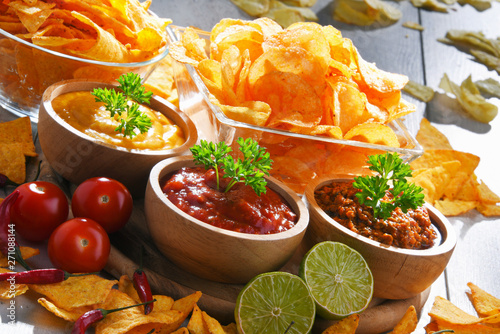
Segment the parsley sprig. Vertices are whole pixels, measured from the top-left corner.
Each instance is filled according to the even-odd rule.
[[[407,177],[412,177],[412,172],[410,166],[404,162],[397,153],[386,153],[382,154],[369,156],[369,169],[378,173],[378,175],[370,176],[363,176],[355,177],[353,186],[361,191],[355,195],[360,203],[372,208],[375,217],[386,219],[390,217],[394,209],[398,207],[405,213],[410,209],[415,209],[424,204],[424,199],[423,188],[407,181]],[[381,201],[388,189],[393,196],[393,199],[389,201]]]
[[[268,175],[272,165],[272,161],[268,152],[255,141],[250,138],[238,138],[237,141],[239,148],[243,155],[243,159],[239,158],[236,160],[229,154],[232,150],[225,142],[214,143],[201,140],[200,145],[196,145],[190,148],[194,161],[198,164],[204,165],[206,169],[214,168],[216,173],[217,189],[219,189],[219,171],[223,171],[223,177],[231,179],[224,191],[227,192],[238,182],[244,182],[245,185],[250,185],[259,197],[262,193],[266,193],[266,188],[267,182],[263,175]]]
[[[139,110],[140,104],[145,103],[149,104],[153,93],[145,90],[141,83],[141,78],[138,74],[130,72],[122,75],[116,80],[121,84],[118,87],[119,90],[103,88],[95,88],[91,94],[95,96],[95,101],[104,103],[106,110],[110,111],[110,116],[114,118],[117,113],[120,124],[114,130],[123,133],[124,137],[128,137],[132,138],[137,134],[136,129],[141,133],[147,132],[152,125],[151,119]]]

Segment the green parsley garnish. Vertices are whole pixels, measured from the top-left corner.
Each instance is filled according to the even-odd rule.
[[[95,101],[104,103],[106,110],[110,111],[110,116],[114,118],[117,113],[120,125],[114,130],[123,134],[125,138],[128,136],[132,139],[136,134],[136,128],[141,133],[147,132],[152,125],[151,119],[145,114],[139,111],[139,104],[144,103],[148,104],[153,93],[145,90],[141,83],[141,78],[138,74],[130,72],[122,75],[116,80],[121,84],[118,87],[121,91],[113,89],[101,88],[95,88],[91,94],[95,96]]]
[[[415,209],[424,204],[424,199],[423,188],[408,182],[407,177],[412,177],[412,172],[410,166],[404,162],[397,153],[390,154],[386,153],[382,154],[369,156],[369,169],[378,173],[378,175],[372,176],[363,176],[355,177],[353,186],[361,191],[355,194],[360,203],[372,208],[375,217],[386,219],[390,217],[394,209],[399,206],[405,214],[410,208]],[[388,189],[393,196],[393,199],[389,201],[381,201]]]
[[[201,139],[200,145],[196,145],[190,148],[194,161],[198,164],[204,165],[206,169],[214,168],[217,180],[217,189],[219,189],[219,172],[220,168],[224,172],[223,177],[231,179],[226,188],[225,192],[229,191],[233,185],[239,182],[243,182],[247,185],[250,185],[259,197],[262,193],[266,193],[266,188],[267,182],[263,175],[269,176],[269,171],[272,165],[269,152],[265,152],[265,148],[260,147],[257,142],[249,138],[246,139],[238,138],[237,142],[240,146],[240,150],[243,154],[243,159],[239,158],[236,161],[229,153],[233,150],[226,143],[220,142],[216,144]]]

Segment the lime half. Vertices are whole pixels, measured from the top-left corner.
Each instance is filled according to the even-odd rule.
[[[337,320],[352,314],[361,312],[368,306],[373,294],[373,276],[364,258],[355,250],[344,244],[331,241],[324,241],[313,246],[304,257],[300,265],[299,274],[309,287],[316,302],[317,312],[322,318]]]
[[[239,333],[244,334],[281,334],[285,333],[290,334],[294,333],[301,334],[309,333],[313,326],[315,315],[315,302],[310,293],[309,289],[303,280],[298,276],[285,272],[267,272],[259,275],[252,279],[240,292],[237,299],[235,311],[235,318]]]

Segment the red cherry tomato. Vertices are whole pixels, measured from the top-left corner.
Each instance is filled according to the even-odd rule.
[[[108,235],[101,225],[91,219],[83,218],[74,218],[65,222],[55,229],[49,239],[48,246],[48,255],[53,265],[57,268],[65,270],[71,273],[80,273],[97,272],[103,269],[107,262],[110,250],[110,241]]]
[[[20,193],[11,210],[11,220],[15,225],[15,231],[27,240],[32,241],[40,241],[48,239],[55,228],[68,219],[69,205],[66,195],[58,186],[52,183],[43,181],[36,181],[23,184],[17,187]]]
[[[127,188],[120,182],[106,177],[95,177],[82,182],[77,188],[73,194],[71,205],[74,217],[83,217],[90,218],[98,222],[109,233],[115,232],[124,226],[130,218],[133,207],[133,200],[131,195]]]

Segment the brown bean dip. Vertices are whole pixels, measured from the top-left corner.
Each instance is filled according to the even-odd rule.
[[[426,249],[432,247],[437,236],[436,229],[432,226],[426,207],[420,207],[414,210],[409,209],[406,214],[398,207],[392,212],[392,216],[386,220],[377,218],[374,218],[372,209],[364,205],[360,205],[355,195],[359,190],[352,186],[352,181],[341,181],[331,183],[323,186],[315,191],[315,198],[317,203],[327,214],[345,227],[361,235],[373,240],[392,246],[409,249]],[[389,200],[392,195],[388,192],[383,200]]]

